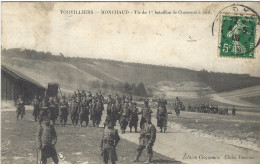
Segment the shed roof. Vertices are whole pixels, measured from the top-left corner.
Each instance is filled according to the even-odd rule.
[[[8,65],[1,63],[1,70],[7,73],[16,79],[18,79],[22,80],[27,81],[35,85],[40,88],[45,89],[47,89],[47,87],[46,87],[33,79],[24,74]]]

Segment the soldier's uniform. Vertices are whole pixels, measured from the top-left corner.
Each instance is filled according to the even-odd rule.
[[[135,129],[135,132],[137,132],[138,117],[138,108],[136,107],[136,103],[134,103],[136,102],[132,103],[132,107],[131,110],[132,108],[130,119],[129,125],[130,129],[130,132],[132,132],[132,127],[136,128]]]
[[[168,115],[166,107],[164,104],[160,104],[158,108],[157,109],[157,118],[156,116],[157,120],[157,127],[160,127],[162,133],[162,127],[164,127],[164,132],[166,132],[167,126],[167,121]]]
[[[142,129],[141,130],[139,140],[139,145],[137,149],[137,153],[138,151],[136,158],[133,162],[138,162],[139,158],[140,157],[143,150],[144,149],[146,148],[147,150],[148,156],[149,154],[148,160],[144,163],[148,163],[152,161],[153,153],[153,152],[152,148],[155,142],[156,138],[156,130],[155,126],[151,123],[151,117],[148,117],[147,120],[148,121],[144,124]]]
[[[50,114],[49,109],[49,102],[47,97],[45,97],[40,104],[39,120],[39,124],[41,124],[41,123],[44,119],[49,118],[49,112]]]
[[[60,117],[59,115],[60,123],[61,126],[63,121],[64,122],[64,126],[66,125],[68,114],[69,116],[69,112],[68,110],[69,106],[67,101],[66,100],[64,96],[63,98],[60,102],[59,107],[60,112],[59,110]]]
[[[131,111],[131,106],[130,106],[128,101],[126,101],[124,105],[122,110],[121,111],[120,116],[121,114],[120,121],[120,126],[122,133],[125,133],[126,128],[130,119]]]
[[[145,106],[140,113],[141,114],[142,114],[141,120],[140,123],[140,128],[142,129],[143,124],[145,123],[147,118],[152,116],[150,115],[153,113],[149,105],[149,99],[146,99],[144,105],[145,103]]]
[[[51,98],[49,105],[49,113],[50,111],[49,116],[50,120],[53,121],[54,125],[55,124],[56,116],[56,106],[57,108],[54,98]]]
[[[17,121],[19,117],[20,114],[21,116],[21,122],[23,118],[23,117],[25,114],[25,109],[24,104],[25,106],[23,99],[22,101],[22,97],[20,95],[19,98],[17,100],[17,111],[16,109],[17,117]]]
[[[46,164],[47,163],[47,159],[50,157],[52,158],[55,164],[58,164],[59,159],[58,161],[57,153],[55,147],[55,145],[57,141],[57,137],[56,132],[53,125],[50,125],[50,121],[47,119],[45,119],[40,126],[38,132],[38,147],[41,151],[41,162],[42,164]]]
[[[117,115],[118,115],[116,106],[114,101],[110,102],[109,102],[107,106],[107,115],[110,116],[113,122],[114,127],[116,124],[117,119]]]
[[[103,135],[100,146],[102,152],[101,154],[103,158],[103,162],[106,164],[108,164],[108,160],[110,160],[112,164],[115,164],[117,160],[117,158],[116,147],[120,139],[118,132],[115,128],[114,130],[113,120],[109,117],[107,117],[105,125],[106,125],[104,129]]]
[[[35,95],[35,99],[33,101],[33,108],[34,106],[33,110],[33,114],[35,122],[37,121],[39,114],[39,101],[37,97]]]

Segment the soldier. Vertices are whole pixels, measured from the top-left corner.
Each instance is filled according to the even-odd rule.
[[[85,97],[83,97],[82,101],[79,105],[79,111],[80,109],[79,113],[80,125],[82,128],[82,124],[84,120],[86,123],[86,127],[88,126],[89,120],[89,104]]]
[[[96,118],[96,124],[98,128],[101,121],[102,113],[103,109],[104,109],[100,100],[101,99],[97,99],[96,112],[97,112],[96,115],[97,113]]]
[[[109,102],[108,101],[107,108],[107,115],[110,116],[113,121],[114,125],[115,126],[116,126],[117,116],[117,109],[115,103],[115,101],[113,100]]]
[[[44,97],[42,101],[39,106],[40,106],[39,109],[40,107],[39,118],[39,124],[41,124],[41,123],[44,119],[49,118],[49,102],[47,97]]]
[[[50,157],[52,158],[55,164],[58,164],[58,158],[57,153],[55,147],[55,145],[57,141],[57,137],[56,132],[53,125],[50,124],[50,120],[49,119],[45,119],[40,126],[38,132],[38,149],[40,149],[41,153],[41,162],[42,164],[46,164],[47,163],[47,159]]]
[[[16,109],[17,117],[17,121],[19,117],[19,115],[21,115],[21,123],[23,118],[23,117],[25,114],[25,106],[23,105],[25,105],[21,95],[19,95],[19,98],[17,100],[17,111]]]
[[[142,114],[141,120],[140,123],[140,128],[142,129],[143,124],[146,122],[146,117],[150,117],[153,112],[152,111],[149,105],[149,99],[147,98],[144,103],[145,107],[141,109],[143,110],[138,114]]]
[[[125,102],[125,103],[122,110],[121,109],[120,116],[121,114],[120,121],[120,125],[122,133],[122,134],[125,133],[126,128],[129,122],[131,113],[131,105],[130,107],[129,102],[128,98]]]
[[[104,130],[103,135],[100,146],[102,152],[101,155],[102,155],[104,164],[108,164],[108,163],[109,158],[112,164],[116,164],[117,158],[116,147],[120,139],[118,132],[115,128],[114,130],[114,124],[112,118],[108,116],[105,123],[105,126]]]
[[[56,116],[56,105],[55,101],[53,97],[50,98],[49,107],[49,113],[50,111],[49,116],[50,120],[53,121],[54,125],[55,124]]]
[[[35,122],[36,122],[39,114],[39,101],[37,96],[36,95],[33,101],[33,108],[34,106],[33,110],[33,114]]]
[[[93,127],[95,127],[96,123],[96,114],[97,116],[96,112],[97,114],[96,109],[97,103],[93,101],[95,100],[91,99],[89,106],[90,106],[90,120],[92,120]]]
[[[68,110],[69,106],[67,101],[66,100],[65,96],[63,96],[61,102],[60,100],[59,108],[60,112],[59,110],[60,117],[59,115],[60,121],[60,125],[61,127],[63,122],[64,122],[64,126],[66,125],[68,114],[69,116],[69,112]]]
[[[235,116],[236,110],[234,106],[233,105],[232,111],[232,115]]]
[[[163,131],[162,128],[164,127],[164,133],[166,132],[167,126],[167,119],[168,115],[166,107],[162,101],[157,109],[157,118],[156,116],[157,120],[157,127],[160,127],[160,132],[162,132]]]
[[[132,161],[134,162],[138,162],[140,157],[143,150],[144,149],[146,148],[147,150],[148,156],[149,154],[148,160],[144,163],[150,163],[152,160],[153,155],[153,151],[152,148],[155,142],[156,138],[156,130],[155,126],[151,123],[151,116],[147,117],[146,116],[147,121],[144,125],[142,129],[141,130],[139,140],[139,145],[137,149],[137,153],[138,152],[135,160]]]
[[[138,117],[138,108],[135,106],[137,105],[135,101],[133,104],[132,102],[132,106],[131,110],[132,108],[130,119],[129,125],[130,129],[130,134],[132,131],[132,127],[136,128],[135,129],[135,132],[137,132]]]

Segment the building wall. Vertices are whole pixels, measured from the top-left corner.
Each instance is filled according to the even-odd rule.
[[[38,86],[28,81],[21,79],[17,79],[12,76],[4,71],[2,69],[1,76],[1,100],[4,101],[8,101],[13,100],[15,103],[17,100],[19,95],[23,95],[22,96],[24,100],[25,101],[29,103],[32,101],[35,96],[39,96],[43,97],[45,94],[45,89]]]

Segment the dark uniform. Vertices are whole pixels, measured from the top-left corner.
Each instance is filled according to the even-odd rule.
[[[167,128],[167,121],[168,115],[166,107],[163,103],[165,102],[162,102],[157,109],[157,118],[156,116],[157,120],[157,127],[160,127],[162,133],[162,128],[164,128],[164,132],[166,132]]]
[[[41,151],[41,162],[42,164],[46,164],[47,163],[47,159],[50,157],[52,158],[55,164],[58,164],[59,159],[58,161],[57,153],[55,147],[55,145],[57,141],[57,137],[56,132],[53,125],[50,125],[50,121],[47,119],[43,121],[39,128],[38,133],[38,147]]]
[[[147,118],[152,116],[150,115],[153,113],[149,105],[149,99],[146,99],[144,105],[145,103],[145,106],[140,113],[141,114],[142,114],[141,120],[140,123],[140,128],[142,129],[143,124],[145,123]]]
[[[103,162],[106,164],[108,164],[108,160],[110,160],[112,164],[115,164],[117,160],[117,158],[116,147],[120,139],[118,132],[115,128],[114,130],[113,120],[109,117],[107,117],[104,130],[103,135],[100,146],[102,152],[101,154],[103,158]]]
[[[66,124],[69,113],[69,109],[68,111],[69,107],[68,102],[66,100],[64,96],[63,97],[61,101],[60,100],[59,109],[60,110],[59,112],[60,126],[62,126],[63,121],[64,123],[64,127]]]
[[[40,110],[39,115],[39,124],[41,124],[41,123],[44,119],[49,118],[49,102],[47,97],[45,97],[42,101],[39,106]]]
[[[20,114],[21,116],[21,122],[23,118],[23,117],[25,114],[25,106],[23,105],[25,105],[23,100],[22,99],[21,94],[17,100],[17,111],[16,109],[17,117],[17,121],[19,117]]]
[[[128,101],[126,101],[123,107],[123,108],[120,113],[120,126],[122,133],[125,133],[126,128],[130,120],[131,110],[131,106],[130,106]]]
[[[35,122],[36,122],[39,116],[39,101],[37,97],[35,95],[35,99],[33,101],[33,114]]]
[[[118,114],[116,106],[114,101],[113,100],[109,102],[108,101],[107,108],[107,115],[110,116],[113,122],[114,127],[116,124]]]
[[[134,103],[136,102],[132,103],[132,106],[131,111],[132,109],[131,113],[129,125],[130,129],[130,132],[132,132],[132,127],[136,128],[135,129],[135,132],[137,132],[138,117],[138,108],[136,107],[136,103]]]
[[[57,106],[56,105],[54,98],[51,98],[49,104],[49,117],[52,122],[53,120],[54,125],[55,124],[56,116],[57,112],[56,111]]]
[[[152,148],[155,142],[156,138],[156,130],[155,126],[151,123],[151,117],[147,117],[147,122],[144,124],[142,129],[141,130],[139,140],[139,145],[137,149],[138,155],[137,153],[136,159],[132,162],[138,162],[140,157],[143,150],[144,149],[146,148],[147,150],[148,156],[149,154],[148,160],[144,163],[148,163],[152,161],[153,153],[153,152]]]

